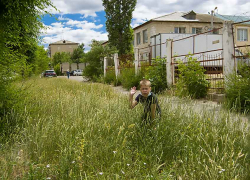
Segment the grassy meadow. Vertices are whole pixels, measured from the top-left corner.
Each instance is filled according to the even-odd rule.
[[[19,86],[26,89],[24,99],[21,103],[21,110],[9,115],[9,118],[19,122],[16,132],[8,137],[1,137],[0,152],[0,179],[102,179],[137,179],[196,180],[200,179],[209,180],[250,179],[250,174],[248,149],[248,133],[247,124],[225,112],[219,112],[219,115],[213,112],[195,113],[187,106],[173,107],[170,100],[164,95],[159,96],[160,104],[162,111],[162,117],[158,124],[155,128],[148,128],[140,126],[140,115],[144,108],[139,105],[133,110],[128,109],[128,97],[123,94],[116,93],[110,86],[96,83],[82,83],[56,78],[54,79],[32,79]]]

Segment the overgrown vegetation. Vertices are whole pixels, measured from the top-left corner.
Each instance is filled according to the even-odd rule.
[[[233,73],[228,77],[226,77],[226,91],[225,89],[226,97],[226,104],[228,108],[241,112],[249,113],[250,111],[250,68],[248,64],[244,63],[239,65],[238,69],[238,73]]]
[[[137,75],[135,73],[135,68],[133,67],[131,68],[127,68],[121,69],[121,73],[119,77],[118,78],[121,83],[121,85],[125,88],[129,90],[130,88],[135,86],[135,88],[136,86],[138,90],[139,88],[139,82],[143,79],[144,73],[144,71],[139,71]]]
[[[112,55],[117,52],[116,48],[112,46],[109,45],[109,44],[103,47],[100,41],[92,40],[91,49],[90,51],[86,53],[84,57],[84,61],[86,64],[87,65],[84,71],[83,70],[83,75],[89,78],[93,81],[96,82],[96,81],[100,81],[100,78],[102,78],[104,73],[103,68],[103,61],[104,57],[110,58],[111,56]]]
[[[13,143],[2,144],[0,151],[0,179],[7,179],[171,179],[249,179],[250,170],[249,165],[250,161],[246,145],[248,133],[247,124],[233,116],[222,112],[207,112],[194,113],[184,101],[180,101],[181,105],[174,108],[172,100],[159,95],[160,105],[162,109],[162,117],[156,129],[145,129],[140,126],[140,116],[144,108],[138,105],[134,110],[128,109],[128,97],[116,93],[108,86],[102,84],[86,83],[80,83],[63,79],[40,79],[38,80],[29,80],[25,85],[28,95],[22,103],[22,111],[16,117],[24,121],[20,133],[12,136]],[[15,111],[11,116],[15,117]]]
[[[93,81],[97,81],[99,77],[103,74],[103,61],[100,59],[103,58],[104,49],[100,42],[93,40],[91,46],[91,48],[89,52],[85,54],[85,60],[84,60],[87,64],[87,65],[84,71],[83,70],[83,75],[89,78]]]
[[[120,65],[121,69],[120,70],[120,74],[116,80],[116,78],[114,70],[112,71],[108,71],[105,78],[104,77],[104,82],[108,84],[119,85],[121,84],[124,88],[129,89],[135,86],[139,89],[139,82],[144,78],[148,79],[151,81],[152,89],[153,92],[158,93],[163,91],[167,88],[166,75],[166,66],[164,62],[165,60],[163,57],[162,59],[158,57],[158,58],[154,59],[153,66],[146,66],[148,65],[142,63],[138,73],[136,76],[135,72],[135,68],[134,65],[131,60],[128,60],[124,58],[125,60],[124,61],[120,61]]]
[[[106,76],[102,79],[105,81],[103,82],[107,84],[111,84],[116,85],[115,81],[116,83],[116,77],[114,68],[111,69],[111,68],[106,72]]]
[[[11,120],[6,119],[6,114],[8,117],[10,112],[11,114],[12,109],[17,103],[18,99],[15,98],[19,96],[19,91],[15,89],[14,91],[12,88],[12,82],[16,80],[19,77],[25,78],[35,74],[39,73],[47,67],[48,59],[45,54],[47,54],[42,47],[37,46],[41,28],[43,28],[43,24],[41,21],[41,16],[46,13],[47,13],[46,8],[52,6],[53,6],[50,0],[33,0],[29,1],[23,0],[9,0],[7,1],[1,1],[0,4],[1,9],[0,14],[0,55],[1,53],[0,60],[0,114],[1,124]]]
[[[176,93],[177,95],[182,97],[189,96],[192,98],[196,98],[196,99],[205,97],[207,94],[209,86],[209,82],[205,79],[205,73],[204,75],[205,70],[196,59],[191,56],[189,56],[186,64],[181,61],[178,62],[178,75],[179,77],[176,84]]]
[[[149,66],[146,70],[145,77],[146,79],[150,80],[152,88],[152,91],[156,93],[162,92],[162,91],[166,90],[167,86],[166,73],[166,63],[165,65],[166,59],[164,58],[157,57],[156,59],[153,59],[153,66]]]

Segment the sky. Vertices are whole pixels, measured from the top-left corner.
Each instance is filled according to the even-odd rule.
[[[67,40],[79,43],[84,43],[86,52],[90,49],[91,40],[96,39],[94,40],[103,41],[108,40],[108,35],[105,24],[106,21],[104,8],[102,5],[102,0],[51,0],[58,10],[47,8],[52,13],[52,17],[48,15],[43,16],[42,21],[47,29],[42,29],[42,35],[41,33],[42,40],[41,44],[47,49],[49,44],[61,40]],[[151,19],[177,11],[188,12],[192,10],[197,13],[202,13],[206,14],[217,7],[216,13],[224,15],[243,15],[250,16],[250,0],[184,0],[137,0],[137,4],[133,13],[133,18],[130,24],[133,28]]]

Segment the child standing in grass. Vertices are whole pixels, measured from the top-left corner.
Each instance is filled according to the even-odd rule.
[[[159,104],[158,105],[158,100],[155,94],[151,92],[151,84],[149,80],[143,79],[144,80],[140,81],[140,89],[141,93],[133,100],[133,96],[136,92],[136,87],[132,87],[129,94],[129,98],[130,108],[132,109],[139,103],[141,103],[144,107],[144,111],[142,115],[142,123],[145,124],[152,125],[155,118],[160,118],[161,114],[161,110]]]

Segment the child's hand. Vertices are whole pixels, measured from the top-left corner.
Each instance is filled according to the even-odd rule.
[[[130,95],[132,95],[133,96],[136,92],[136,87],[134,87],[136,86],[132,87],[130,91]]]

